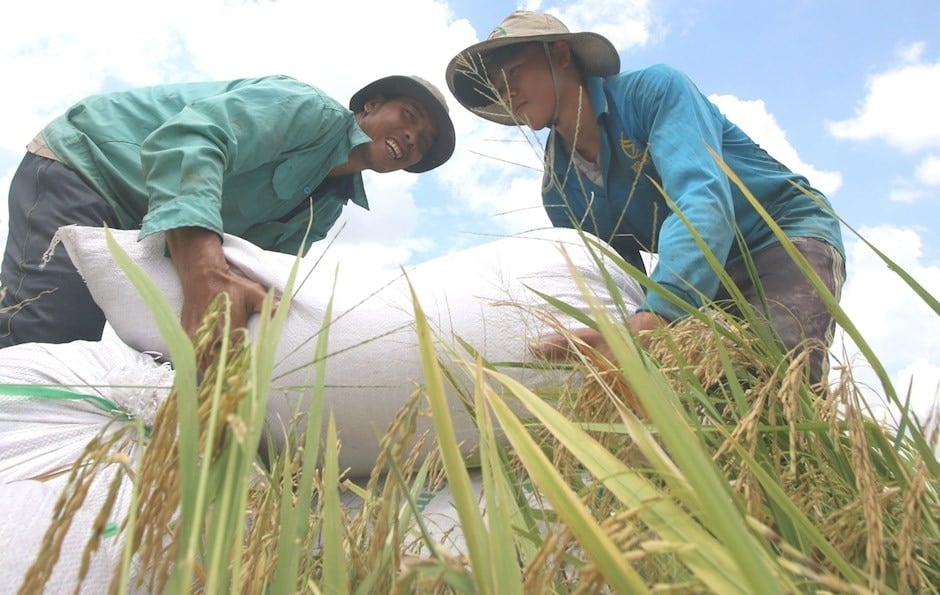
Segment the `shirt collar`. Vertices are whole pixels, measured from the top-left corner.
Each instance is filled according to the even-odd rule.
[[[366,210],[369,210],[369,206],[364,186],[362,174],[357,173],[348,175],[349,179],[348,186],[345,187],[348,192],[348,195],[354,204]]]
[[[604,91],[604,79],[600,77],[588,77],[586,81],[586,87],[596,119],[600,120],[601,116],[608,114],[608,104],[606,95]]]
[[[368,202],[361,173],[357,173],[346,176],[342,176],[342,194],[355,204],[369,211]],[[348,136],[351,148],[363,144],[372,142],[372,140],[359,126],[353,117],[352,124],[349,128]]]
[[[604,87],[604,78],[593,76],[587,78],[585,84],[591,104],[597,121],[600,122],[601,118],[607,116],[608,110],[608,103]],[[557,172],[561,172],[567,166],[560,163],[556,163],[554,158],[555,154],[565,154],[561,138],[556,135],[553,126],[546,147],[546,161],[553,164]],[[604,126],[601,126],[602,139],[606,133]],[[602,154],[605,150],[604,145],[602,141]]]
[[[352,173],[340,176],[328,177],[314,192],[311,196],[314,200],[321,196],[328,194],[340,197],[346,201],[351,201],[355,204],[369,211],[369,207],[364,185],[363,178],[361,173]]]

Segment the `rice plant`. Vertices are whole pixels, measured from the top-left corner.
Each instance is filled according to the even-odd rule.
[[[539,395],[480,357],[472,345],[450,343],[435,335],[416,297],[413,306],[424,376],[384,437],[372,476],[354,482],[338,467],[338,434],[322,399],[329,333],[320,333],[311,385],[312,407],[297,423],[284,450],[262,459],[264,411],[274,363],[272,357],[291,291],[252,341],[227,327],[225,301],[218,301],[193,346],[149,283],[114,245],[116,260],[135,279],[161,322],[177,368],[176,386],[151,429],[135,428],[92,443],[76,465],[40,557],[24,580],[21,593],[41,590],[59,553],[60,538],[99,468],[119,460],[121,471],[113,481],[132,482],[134,494],[121,526],[125,553],[113,576],[112,592],[231,593],[433,593],[756,592],[919,593],[940,591],[940,473],[937,418],[919,420],[906,407],[860,335],[834,299],[829,306],[880,374],[883,392],[900,407],[896,424],[879,422],[869,413],[850,366],[837,363],[838,380],[824,390],[808,385],[805,353],[784,353],[745,316],[736,319],[710,307],[651,335],[644,351],[616,315],[595,306],[586,315],[544,295],[561,312],[579,316],[603,334],[614,356],[610,361],[573,340],[577,380]],[[468,460],[451,428],[447,401],[456,396],[473,415],[480,435],[478,451]],[[448,493],[454,511],[443,528],[426,515],[427,501]],[[583,240],[600,256],[649,283],[602,244],[586,236]],[[421,417],[431,417],[432,433],[417,432]],[[198,378],[197,364],[208,351],[211,363]],[[935,297],[918,292],[940,314]],[[593,289],[581,284],[586,299],[593,304]]]

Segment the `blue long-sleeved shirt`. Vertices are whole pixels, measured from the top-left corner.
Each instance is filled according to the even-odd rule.
[[[252,79],[156,86],[93,96],[80,101],[42,130],[43,138],[56,157],[82,175],[111,205],[123,227],[141,229],[141,236],[175,228],[193,226],[240,236],[266,249],[295,253],[301,246],[310,216],[310,199],[313,195],[313,224],[303,251],[315,240],[323,238],[335,222],[349,199],[363,208],[369,207],[360,173],[327,179],[328,171],[346,162],[352,147],[372,141],[357,125],[353,112],[318,89],[286,76],[271,76]]]
[[[844,253],[839,222],[828,210],[829,201],[802,176],[795,174],[770,156],[713,105],[684,74],[668,66],[658,65],[605,78],[589,78],[586,85],[601,133],[599,164],[604,184],[596,185],[574,167],[558,135],[549,136],[546,149],[550,164],[543,181],[543,204],[554,226],[580,227],[608,242],[626,259],[642,269],[640,250],[658,254],[658,262],[650,277],[696,308],[715,296],[720,283],[684,221],[668,206],[659,185],[720,261],[727,264],[742,256],[736,232],[742,235],[746,249],[753,252],[778,241],[769,227],[708,151],[711,147],[790,237],[810,237],[825,241]],[[684,316],[684,310],[650,291],[640,309],[649,310],[671,320]],[[813,194],[825,207],[802,192],[801,188]]]

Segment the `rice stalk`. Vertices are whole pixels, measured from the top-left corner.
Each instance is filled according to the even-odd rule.
[[[105,472],[114,472],[109,480],[105,500],[94,519],[91,536],[83,549],[76,584],[77,592],[87,575],[91,557],[98,548],[106,525],[115,515],[114,507],[118,492],[128,474],[133,472],[128,465],[127,451],[133,448],[142,429],[138,423],[114,428],[107,426],[87,444],[79,458],[71,465],[65,485],[54,507],[50,524],[43,536],[38,555],[25,574],[18,593],[25,595],[44,591],[62,552],[62,546],[77,512],[83,508],[89,492],[97,482],[107,478]]]
[[[940,509],[935,424],[931,436],[904,406],[893,428],[868,417],[848,367],[830,392],[807,386],[805,352],[784,353],[745,316],[740,320],[706,309],[647,337],[644,355],[611,317],[596,309],[581,318],[603,333],[615,354],[611,362],[579,346],[572,383],[557,388],[558,401],[547,402],[463,346],[469,357],[444,360],[415,299],[415,311],[425,378],[382,438],[380,457],[365,487],[346,481],[334,463],[340,446],[329,425],[325,445],[319,441],[319,410],[293,420],[286,449],[249,477],[246,453],[259,431],[273,351],[244,343],[225,346],[223,356],[188,399],[185,376],[158,419],[139,472],[140,525],[132,512],[126,526],[129,536],[148,535],[136,553],[153,586],[172,592],[274,592],[278,589],[306,592],[592,592],[621,589],[672,592],[819,591],[845,593],[888,592],[936,592],[940,579]],[[26,589],[40,588],[54,564],[69,519],[82,504],[91,479],[76,468],[57,509],[58,527],[51,527]],[[448,427],[452,392],[471,409],[479,427],[483,512],[468,479],[467,456]],[[446,477],[467,543],[463,551],[431,530],[418,503]],[[99,441],[90,456],[131,470],[133,464]],[[185,546],[194,579],[166,583]],[[415,434],[427,398],[437,436]],[[357,495],[362,505],[350,512],[338,497],[344,489]],[[472,378],[472,395],[461,392],[458,374]],[[84,554],[83,569],[98,542],[94,537]],[[174,460],[182,451],[195,453],[191,461]],[[186,423],[200,432],[182,437]],[[98,529],[107,517],[103,510],[94,521]],[[187,421],[183,408],[191,405],[195,414]],[[106,500],[114,501],[116,484],[110,486]]]
[[[855,474],[859,500],[865,522],[866,546],[865,554],[869,578],[869,587],[875,590],[883,588],[883,584],[886,562],[884,552],[884,527],[882,519],[881,497],[884,489],[879,486],[872,468],[866,434],[862,424],[858,393],[843,391],[841,395],[844,413],[847,421],[852,463]]]
[[[181,504],[181,434],[179,403],[181,399],[178,390],[174,389],[158,411],[148,443],[145,448],[139,475],[140,495],[139,521],[132,539],[132,548],[138,555],[142,570],[136,580],[137,587],[146,585],[149,591],[163,592],[187,541],[198,538],[201,514],[195,514],[190,526],[179,516]],[[229,344],[220,357],[213,357],[198,390],[195,421],[198,432],[195,443],[204,474],[208,474],[212,461],[217,459],[229,428],[234,427],[238,406],[247,394],[248,354],[246,338]],[[223,314],[221,295],[209,309],[197,332],[197,353],[200,357],[216,348],[215,330]],[[208,506],[209,496],[203,496],[201,506]],[[196,561],[192,560],[198,574],[202,572]]]

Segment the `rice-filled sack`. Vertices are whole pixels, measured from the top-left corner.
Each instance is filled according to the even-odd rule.
[[[333,413],[341,442],[340,465],[354,476],[370,473],[378,454],[379,439],[402,406],[423,381],[411,288],[434,331],[437,353],[462,388],[471,386],[470,377],[457,362],[469,357],[464,344],[533,390],[555,387],[569,372],[545,365],[530,354],[529,344],[552,329],[546,317],[556,317],[565,325],[576,325],[535,293],[542,292],[585,312],[589,309],[575,278],[583,280],[601,306],[615,314],[621,302],[629,314],[642,299],[641,287],[613,265],[601,270],[578,232],[566,229],[549,229],[498,240],[366,280],[341,267],[323,266],[328,257],[318,243],[300,263],[301,272],[276,354],[267,418],[276,446],[283,447],[286,437],[282,430],[309,407],[314,377],[314,350],[320,332],[328,331],[328,357],[325,363],[324,413]],[[103,229],[67,225],[58,235],[118,337],[137,350],[167,352],[152,315],[108,251]],[[120,246],[154,281],[178,315],[182,304],[182,290],[161,233],[137,241],[137,231],[110,231]],[[234,268],[264,286],[283,292],[295,257],[265,250],[228,234],[223,239],[224,254]],[[469,450],[477,443],[475,426],[457,392],[449,396],[456,434]],[[323,320],[330,296],[334,297],[332,321]],[[249,320],[249,331],[256,334],[259,316]],[[610,294],[606,274],[618,290]]]
[[[0,593],[17,593],[38,555],[56,554],[48,584],[58,592],[73,593],[78,583],[85,549],[94,535],[98,535],[97,549],[91,553],[80,593],[108,593],[113,567],[121,558],[116,536],[130,504],[132,485],[122,461],[132,462],[140,446],[141,428],[152,423],[158,406],[166,398],[173,381],[172,369],[116,340],[96,342],[78,341],[66,344],[23,344],[0,349],[0,503],[0,552]],[[65,495],[80,496],[66,509],[69,527],[57,548],[48,548],[42,543],[59,501]],[[88,480],[87,490],[68,489],[73,472],[81,472]],[[107,508],[111,513],[99,519],[99,512]]]

